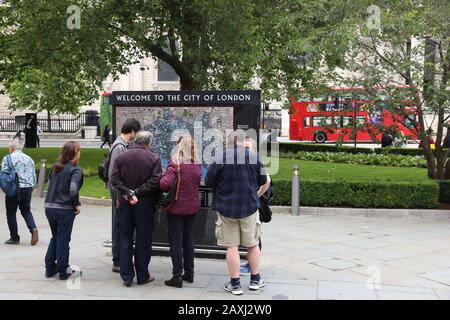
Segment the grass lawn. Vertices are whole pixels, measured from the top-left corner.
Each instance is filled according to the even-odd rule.
[[[413,182],[434,183],[427,176],[427,170],[422,168],[404,168],[392,167],[372,166],[348,164],[341,164],[321,162],[303,161],[287,159],[280,159],[280,168],[279,173],[271,177],[275,180],[290,180],[292,176],[292,166],[299,163],[301,179],[312,180],[335,180],[358,181],[371,181],[406,182]],[[81,190],[81,196],[86,196],[100,198],[110,198],[108,190],[104,188],[103,183],[98,177],[86,177],[84,186]]]
[[[292,173],[292,166],[299,163],[301,179],[312,180],[336,180],[359,181],[417,182],[434,183],[427,178],[427,170],[422,168],[407,168],[374,166],[320,162],[304,161],[293,159],[280,158],[280,168],[277,174],[271,177],[275,180],[290,180]],[[97,172],[97,167],[107,152],[107,149],[102,149],[86,148],[81,150],[81,157],[80,164],[84,171],[86,176]],[[110,198],[109,191],[105,189],[102,181],[97,177],[85,177],[84,187],[81,190],[81,196],[86,196],[100,198]],[[35,149],[24,149],[24,152],[33,157],[38,168],[41,159],[47,159],[47,167],[51,166],[58,156],[60,148],[37,148]],[[0,148],[0,157],[2,158],[8,152],[8,148]]]
[[[279,173],[273,176],[273,180],[290,180],[292,176],[292,166],[298,163],[300,170],[300,179],[313,180],[335,180],[360,181],[412,182],[425,182],[434,183],[427,176],[427,169],[421,168],[412,168],[373,166],[350,164],[330,163],[324,162],[302,161],[294,159],[288,159],[282,158],[280,161]]]
[[[83,196],[97,198],[101,198],[110,199],[109,189],[106,189],[102,180],[95,176],[93,177],[85,177],[83,187],[81,188],[80,195]]]
[[[92,148],[81,148],[80,164],[84,171],[84,173],[89,175],[97,172],[97,167],[108,151],[108,149]],[[47,159],[47,168],[50,168],[57,159],[59,155],[61,148],[57,147],[47,147],[43,148],[23,149],[23,151],[31,157],[32,157],[35,162],[37,169],[40,165],[41,159]],[[0,155],[1,159],[9,152],[7,147],[2,147],[0,150]]]

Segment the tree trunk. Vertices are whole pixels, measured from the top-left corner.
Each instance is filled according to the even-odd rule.
[[[444,180],[445,178],[445,165],[446,159],[444,158],[445,156],[445,152],[439,151],[437,155],[436,153],[436,171],[435,178],[440,180]]]
[[[180,76],[180,90],[192,90],[201,89],[200,87],[192,77],[188,76]]]
[[[444,180],[450,180],[450,158],[448,158],[446,162],[444,173]]]
[[[433,150],[431,150],[429,142],[429,136],[425,135],[423,139],[423,147],[424,155],[427,161],[428,175],[429,179],[435,179],[436,177],[436,166],[434,158]]]

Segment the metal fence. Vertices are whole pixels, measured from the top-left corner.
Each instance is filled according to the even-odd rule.
[[[75,116],[71,115],[51,115],[49,120],[48,117],[38,117],[37,120],[41,129],[45,132],[65,132],[70,133],[77,132],[82,126],[99,126],[99,114],[95,111],[88,111]],[[25,115],[21,115],[19,116],[4,116],[0,117],[0,132],[16,132],[25,128]]]

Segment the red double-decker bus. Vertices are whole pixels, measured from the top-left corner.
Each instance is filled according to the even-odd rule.
[[[412,95],[397,102],[403,104],[403,112],[396,114],[389,112],[383,101],[376,103],[365,95],[363,88],[344,88],[333,90],[327,94],[312,98],[308,93],[302,91],[298,98],[291,98],[290,123],[289,136],[290,140],[313,141],[319,143],[341,141],[350,141],[367,142],[376,140],[380,141],[384,129],[389,128],[397,133],[401,131],[407,140],[418,140],[418,128],[416,110],[410,106],[414,103]],[[403,86],[395,89],[411,92],[411,87]]]

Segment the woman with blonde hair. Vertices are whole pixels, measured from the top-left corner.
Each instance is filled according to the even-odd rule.
[[[194,140],[189,136],[181,136],[175,151],[160,182],[160,187],[162,191],[168,191],[176,181],[176,178],[179,172],[179,184],[177,200],[168,207],[163,210],[167,213],[168,231],[170,250],[173,268],[173,275],[172,279],[165,281],[165,285],[174,287],[181,288],[183,280],[192,283],[194,276],[194,244],[192,232],[193,225],[196,214],[200,208],[199,188],[201,177],[201,163],[199,160],[197,146]]]

